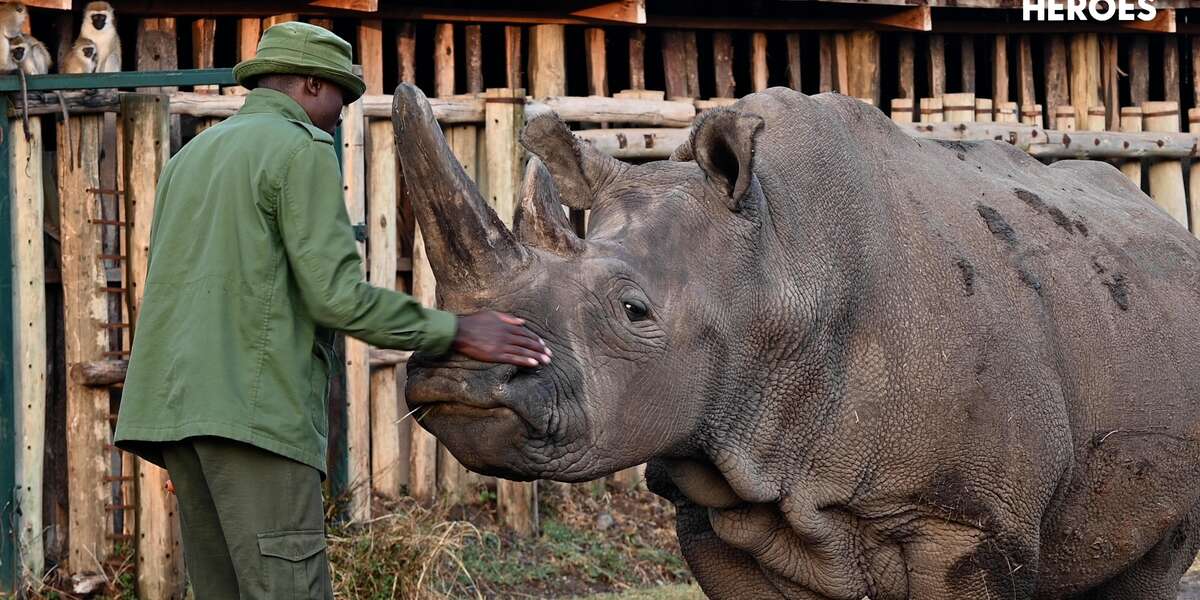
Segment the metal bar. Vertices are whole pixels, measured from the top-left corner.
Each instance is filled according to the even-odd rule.
[[[131,71],[107,73],[79,74],[54,74],[26,76],[28,91],[41,91],[178,86],[213,85],[236,85],[231,68],[216,69],[167,70],[163,71]],[[21,86],[19,77],[12,75],[0,77],[0,92],[21,92]]]
[[[0,234],[4,235],[0,243],[0,592],[16,592],[18,580],[15,540],[16,532],[12,528],[16,522],[14,493],[16,484],[15,415],[13,311],[12,250],[10,242],[12,235],[9,151],[7,142],[13,136],[7,115],[9,106],[8,97],[0,97],[0,132],[3,136],[0,145]]]

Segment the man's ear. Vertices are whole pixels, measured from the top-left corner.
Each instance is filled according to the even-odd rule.
[[[689,144],[695,159],[716,191],[724,197],[730,210],[738,211],[753,179],[752,163],[756,133],[765,125],[761,117],[726,108],[707,111],[694,128]]]

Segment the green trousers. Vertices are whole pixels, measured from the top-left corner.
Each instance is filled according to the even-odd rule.
[[[196,600],[300,600],[333,598],[326,549],[320,476],[314,468],[255,447],[223,438],[201,437],[161,445],[162,453],[179,502],[185,561]]]

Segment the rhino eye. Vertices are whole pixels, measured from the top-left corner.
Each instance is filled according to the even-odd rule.
[[[632,322],[641,321],[647,319],[649,315],[647,307],[638,300],[631,299],[622,302],[627,318]]]

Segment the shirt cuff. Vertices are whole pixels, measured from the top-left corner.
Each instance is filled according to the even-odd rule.
[[[424,334],[419,349],[432,354],[441,355],[449,351],[457,332],[457,317],[451,313],[434,309],[424,308],[426,324],[424,330]]]

